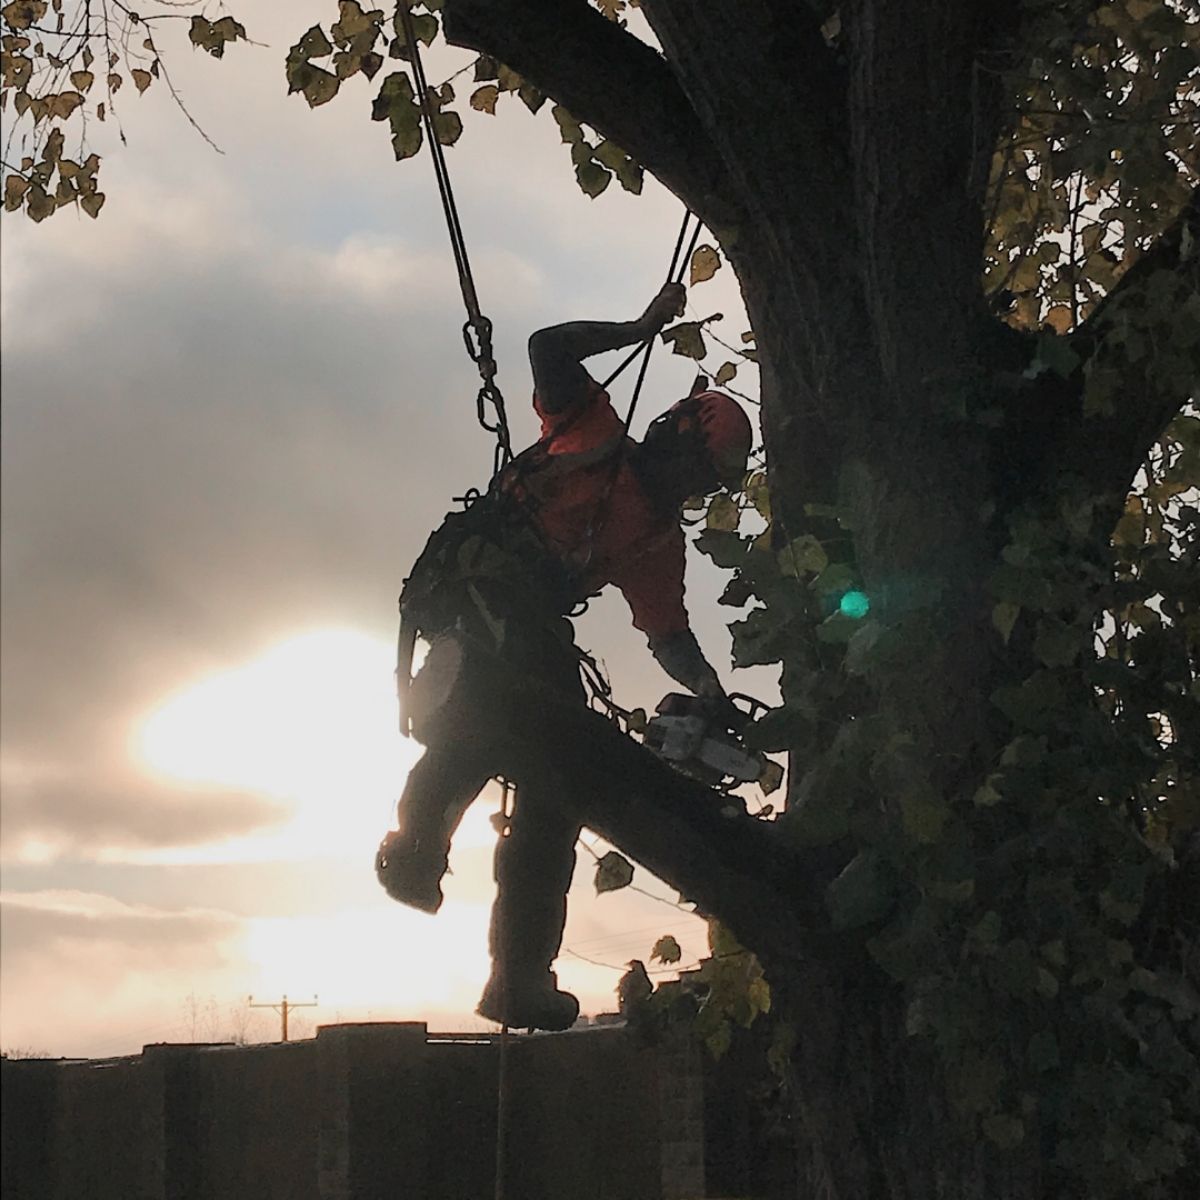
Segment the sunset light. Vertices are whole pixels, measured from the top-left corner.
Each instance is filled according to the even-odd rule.
[[[292,813],[284,828],[226,845],[190,851],[191,860],[226,861],[255,853],[322,855],[358,853],[386,828],[405,775],[421,750],[397,735],[391,649],[386,643],[349,630],[324,630],[299,635],[272,647],[251,662],[210,677],[178,692],[152,712],[135,733],[135,753],[158,777],[254,792],[282,801]]]

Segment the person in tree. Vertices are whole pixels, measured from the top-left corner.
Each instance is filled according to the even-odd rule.
[[[751,443],[751,425],[739,405],[720,391],[696,391],[655,419],[640,444],[629,438],[606,393],[581,364],[593,355],[647,341],[683,310],[684,288],[667,284],[637,320],[619,323],[581,321],[541,329],[528,340],[542,438],[499,473],[486,495],[463,512],[451,513],[427,544],[404,585],[399,680],[403,708],[426,752],[410,773],[398,806],[399,828],[387,834],[376,856],[376,874],[392,898],[432,914],[440,907],[450,839],[467,807],[491,777],[516,783],[514,812],[496,847],[495,872],[498,888],[489,934],[493,970],[477,1010],[482,1016],[517,1028],[564,1029],[579,1015],[576,997],[559,989],[552,966],[560,947],[580,821],[553,747],[540,735],[539,714],[552,705],[584,705],[579,656],[567,613],[609,583],[620,589],[656,660],[675,681],[710,701],[718,718],[737,716],[689,626],[684,600],[684,542],[679,516],[684,500],[741,484]],[[405,700],[413,642],[418,632],[430,642],[429,653]]]

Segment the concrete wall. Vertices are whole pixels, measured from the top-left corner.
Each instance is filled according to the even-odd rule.
[[[140,1057],[99,1061],[3,1061],[3,1200],[487,1200],[494,1195],[498,1104],[505,1200],[702,1200],[704,1189],[703,1074],[695,1049],[650,1050],[622,1028],[598,1028],[508,1039],[503,1096],[499,1092],[501,1046],[498,1037],[430,1037],[422,1023],[377,1023],[321,1027],[315,1040],[266,1046],[148,1046]]]

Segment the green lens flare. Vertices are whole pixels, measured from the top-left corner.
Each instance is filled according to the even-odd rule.
[[[870,608],[870,602],[866,594],[859,590],[852,590],[845,593],[841,598],[839,608],[842,614],[853,619],[860,619],[866,616]]]

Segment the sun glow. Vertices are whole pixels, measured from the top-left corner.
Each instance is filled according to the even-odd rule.
[[[135,755],[161,778],[260,793],[285,802],[292,815],[280,829],[207,847],[177,851],[174,857],[194,861],[244,861],[269,852],[269,857],[356,853],[382,833],[408,769],[420,754],[418,746],[397,736],[391,647],[379,640],[348,630],[322,630],[298,636],[273,647],[256,660],[194,684],[165,701],[134,732]]]

